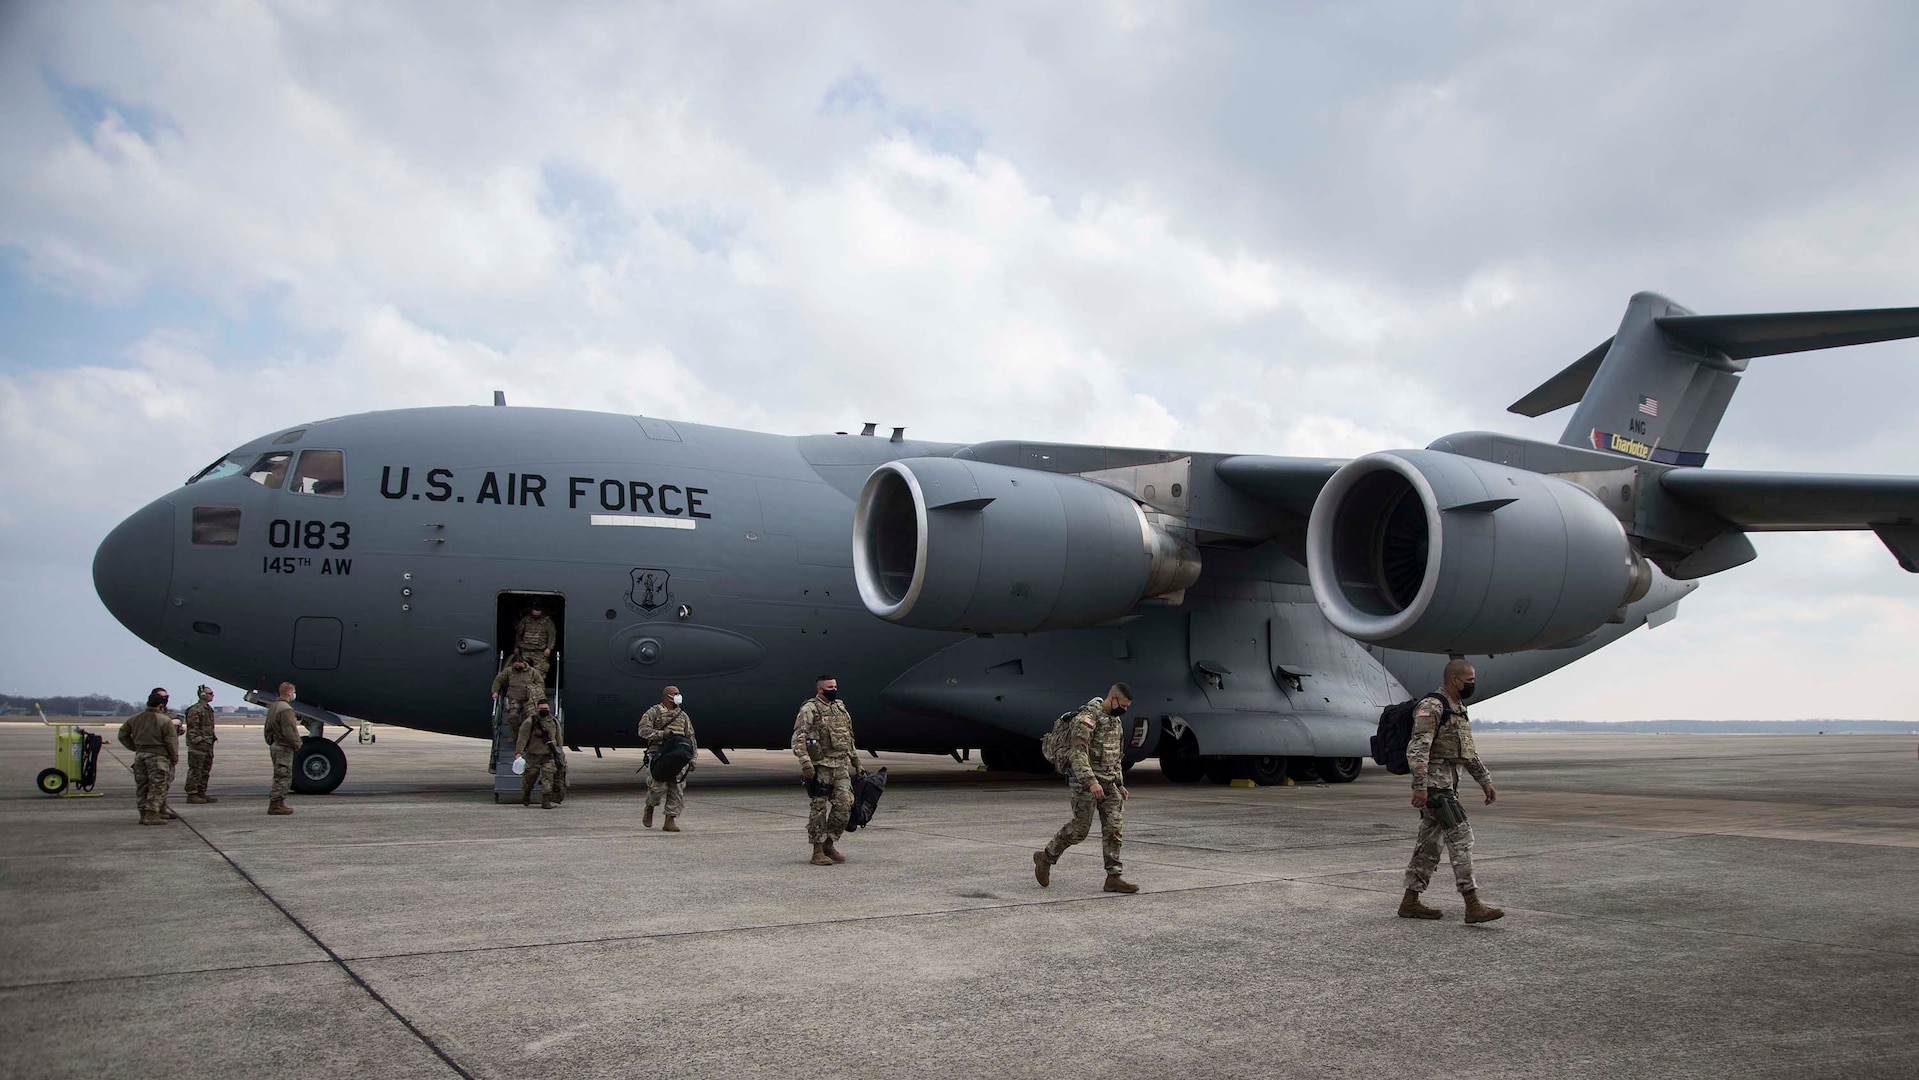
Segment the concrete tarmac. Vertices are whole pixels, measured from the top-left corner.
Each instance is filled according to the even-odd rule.
[[[1148,763],[1132,778],[1124,857],[1138,896],[1104,895],[1097,832],[1037,887],[1029,855],[1069,816],[1060,784],[982,773],[944,758],[886,756],[894,778],[874,826],[846,838],[847,865],[807,866],[803,799],[789,755],[739,752],[726,767],[702,754],[680,835],[642,829],[637,752],[572,754],[574,793],[555,811],[492,803],[482,743],[382,728],[376,745],[346,744],[351,772],[336,795],[292,798],[295,817],[264,815],[270,767],[258,728],[222,729],[209,807],[172,799],[182,822],[138,828],[125,754],[109,740],[96,800],[38,796],[32,776],[52,761],[50,729],[0,723],[0,1058],[5,1076],[530,1076],[895,1077],[1030,1076],[1909,1077],[1919,1074],[1919,778],[1913,737],[1492,734],[1477,738],[1501,793],[1494,807],[1471,798],[1481,889],[1508,917],[1468,928],[1444,864],[1428,896],[1447,916],[1436,924],[1394,918],[1415,818],[1406,781],[1370,767],[1354,785],[1259,788],[1168,785]]]

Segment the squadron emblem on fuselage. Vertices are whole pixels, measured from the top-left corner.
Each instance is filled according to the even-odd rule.
[[[625,597],[626,605],[646,618],[650,618],[671,602],[670,575],[666,570],[654,568],[633,568],[630,575],[631,583]]]

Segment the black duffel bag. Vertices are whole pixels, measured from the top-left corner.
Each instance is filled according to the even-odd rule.
[[[682,734],[668,734],[657,749],[653,752],[649,768],[650,774],[656,781],[671,782],[694,760],[697,750],[691,738]]]

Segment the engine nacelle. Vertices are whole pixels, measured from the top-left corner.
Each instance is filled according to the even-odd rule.
[[[1153,522],[1139,504],[1123,493],[1080,477],[951,458],[916,458],[884,463],[868,478],[858,503],[853,534],[855,575],[863,602],[874,615],[911,627],[964,632],[1023,632],[1097,625],[1126,615],[1141,599],[1179,592],[1199,578],[1197,549]]]
[[[1323,487],[1312,510],[1307,535],[1308,568],[1316,600],[1331,624],[1351,637],[1383,646],[1420,652],[1503,653],[1556,645],[1597,629],[1650,589],[1652,570],[1632,548],[1619,521],[1589,492],[1557,478],[1433,450],[1402,450],[1370,454],[1345,464]]]

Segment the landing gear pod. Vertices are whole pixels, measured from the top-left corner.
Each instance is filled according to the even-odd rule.
[[[1024,632],[1099,625],[1125,615],[1144,598],[1175,596],[1199,578],[1198,550],[1157,522],[1128,495],[1080,477],[950,458],[916,458],[884,463],[868,478],[856,511],[853,540],[855,573],[862,600],[873,614],[908,627],[967,632]]]
[[[1502,653],[1557,645],[1590,632],[1614,619],[1622,607],[1644,596],[1652,583],[1651,568],[1635,553],[1619,521],[1586,490],[1552,477],[1437,451],[1409,450],[1368,454],[1341,467],[1321,490],[1311,514],[1307,537],[1308,568],[1316,601],[1332,625],[1351,637],[1392,648],[1437,653]]]

